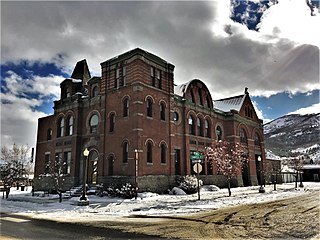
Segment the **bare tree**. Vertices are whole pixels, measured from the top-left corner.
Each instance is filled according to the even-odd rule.
[[[32,166],[31,159],[28,155],[30,148],[27,146],[21,145],[23,146],[18,146],[15,144],[10,148],[3,146],[1,149],[1,155],[0,178],[6,185],[11,186],[14,184],[16,184],[18,188],[20,184],[27,183],[28,177],[30,173]]]
[[[218,174],[225,176],[228,184],[228,191],[230,197],[231,195],[231,179],[235,178],[241,174],[244,165],[247,161],[247,158],[245,154],[245,149],[238,143],[231,144],[231,143],[227,141],[223,141],[219,140],[221,141],[216,141],[212,144],[212,148],[206,148],[206,156],[208,160],[214,162],[217,168]]]
[[[65,180],[68,175],[66,169],[66,164],[67,164],[62,157],[56,156],[55,161],[49,161],[46,166],[46,173],[39,175],[40,180],[41,179],[49,179],[51,180],[49,184],[51,188],[53,187],[54,192],[56,192],[59,196],[59,202],[62,202],[62,191],[63,193],[62,187]]]
[[[302,156],[298,156],[296,157],[292,157],[288,159],[287,158],[287,163],[289,167],[293,169],[295,172],[295,177],[296,181],[295,182],[295,188],[299,187],[298,186],[298,180],[300,175],[300,187],[303,187],[302,180],[302,171],[304,164],[304,157]]]

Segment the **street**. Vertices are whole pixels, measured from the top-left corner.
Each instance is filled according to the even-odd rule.
[[[65,223],[61,223],[53,221],[32,219],[27,217],[1,213],[1,217],[0,228],[1,235],[0,239],[48,239],[52,240],[59,239],[59,240],[64,239],[100,239],[98,240],[107,239],[160,239],[160,238],[139,234],[121,232],[120,230],[114,230],[106,228],[100,228],[92,226],[85,226],[77,224]]]

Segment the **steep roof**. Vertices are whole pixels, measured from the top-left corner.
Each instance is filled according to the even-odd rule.
[[[91,77],[88,66],[86,60],[87,59],[82,59],[84,60],[78,61],[76,65],[71,76],[72,79],[80,79],[84,81],[83,85],[84,84],[86,84],[86,83]]]
[[[228,98],[218,100],[214,100],[214,107],[222,111],[227,112],[231,111],[232,110],[240,111],[246,96],[246,94],[244,94],[242,95],[236,96]]]
[[[182,97],[183,97],[185,93],[188,88],[189,84],[194,80],[190,80],[189,82],[179,85],[174,86],[174,94],[179,96]]]

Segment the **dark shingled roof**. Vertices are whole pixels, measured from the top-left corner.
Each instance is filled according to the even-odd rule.
[[[77,63],[75,67],[71,76],[71,78],[75,79],[79,79],[83,80],[83,84],[87,84],[86,83],[91,77],[88,66],[86,60],[87,59],[85,59],[78,62]]]

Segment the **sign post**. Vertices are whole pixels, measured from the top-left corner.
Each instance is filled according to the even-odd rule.
[[[198,200],[200,200],[200,189],[199,178],[199,174],[202,170],[202,165],[200,164],[202,159],[203,159],[203,155],[199,152],[194,152],[192,156],[191,154],[191,159],[192,163],[194,163],[193,167],[193,171],[197,173],[197,182],[198,196]]]

